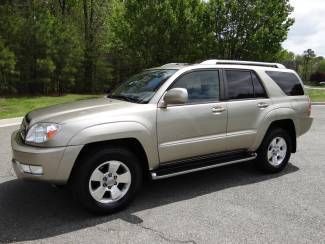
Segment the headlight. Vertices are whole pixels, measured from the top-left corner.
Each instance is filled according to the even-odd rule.
[[[51,123],[38,123],[33,126],[28,130],[26,138],[26,142],[39,143],[43,143],[53,138],[57,134],[61,127],[59,124]]]

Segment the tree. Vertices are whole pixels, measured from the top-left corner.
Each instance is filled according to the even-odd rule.
[[[305,81],[308,81],[312,72],[312,66],[313,60],[316,56],[314,51],[312,49],[308,49],[304,51],[303,58],[304,62],[303,63],[303,76]]]
[[[320,60],[319,64],[318,71],[323,72],[325,72],[325,60],[323,59],[324,60]]]
[[[281,44],[294,20],[288,17],[292,10],[287,0],[264,1],[260,0],[151,0],[146,1],[128,0],[51,0],[44,1],[34,0],[5,0],[0,2],[0,34],[3,44],[3,56],[13,56],[8,60],[15,60],[15,69],[13,74],[6,73],[6,82],[12,87],[11,92],[34,94],[61,94],[65,92],[99,92],[104,87],[117,84],[131,74],[146,68],[160,65],[171,62],[186,62],[193,63],[212,58],[240,59],[291,62],[291,54],[281,51]],[[313,59],[312,70],[317,66],[320,60]]]
[[[3,41],[0,36],[0,94],[5,91],[10,92],[13,88],[10,83],[10,77],[15,71],[16,59],[15,55],[11,50],[6,47]]]
[[[76,79],[76,75],[81,63],[82,55],[82,47],[79,36],[78,28],[74,23],[69,15],[76,6],[72,0],[64,4],[64,10],[60,8],[59,2],[63,4],[63,0],[60,1],[56,0],[42,2],[31,0],[18,5],[8,4],[0,7],[0,12],[4,15],[0,17],[0,31],[5,37],[9,47],[16,55],[16,67],[19,72],[19,81],[15,83],[16,91],[22,93],[46,94],[51,93],[61,94],[66,89],[72,89]]]
[[[60,95],[66,90],[70,90],[74,87],[76,80],[76,75],[82,64],[82,54],[83,54],[81,41],[79,37],[79,33],[75,27],[68,23],[56,20],[53,30],[53,44],[51,49],[50,56],[53,61],[55,65],[55,69],[53,74],[53,78],[54,90]]]
[[[101,49],[105,46],[103,37],[104,35],[106,23],[110,12],[110,0],[83,0],[83,4],[84,36],[84,43],[85,47],[84,52],[84,80],[85,90],[90,88],[91,91],[94,92],[96,87],[95,85],[96,67],[96,62],[100,55],[103,50]]]
[[[283,49],[276,55],[276,62],[278,62],[283,64],[288,68],[293,69],[297,71],[298,69],[296,59],[296,55],[294,53],[287,50]]]
[[[212,0],[207,3],[208,5],[209,26],[213,27],[215,46],[214,52],[216,57],[227,59],[238,59],[257,60],[272,61],[276,59],[276,55],[281,49],[281,43],[286,39],[289,28],[293,23],[293,19],[288,16],[293,10],[287,0],[262,1],[260,0]]]
[[[204,53],[205,23],[203,20],[205,4],[199,0],[166,0],[162,1],[158,0],[147,1],[127,0],[125,1],[114,1],[112,6],[112,12],[109,23],[109,51],[113,63],[118,70],[116,75],[119,80],[124,79],[126,74],[135,72],[145,68],[159,65],[170,62],[193,62],[208,55]]]
[[[310,80],[311,82],[316,83],[325,82],[325,72],[318,72],[320,71],[316,72],[312,74],[311,73]]]

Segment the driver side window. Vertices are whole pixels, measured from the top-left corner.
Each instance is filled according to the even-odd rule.
[[[186,74],[182,76],[173,84],[171,88],[183,88],[187,89],[188,93],[188,104],[207,102],[212,101],[219,101],[220,89],[220,83],[219,74],[218,70],[203,70],[201,71],[195,71]]]

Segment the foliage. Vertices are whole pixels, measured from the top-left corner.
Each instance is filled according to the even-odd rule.
[[[286,39],[289,28],[293,23],[293,19],[287,17],[292,11],[292,9],[286,0],[260,1],[262,0],[210,0],[208,4],[209,25],[213,27],[215,45],[214,46],[216,57],[228,59],[239,59],[256,60],[273,61],[275,58],[275,54],[281,50],[281,43]]]
[[[0,92],[10,92],[12,88],[13,90],[12,84],[10,84],[10,77],[15,71],[16,59],[15,55],[9,48],[5,46],[4,42],[3,42],[0,37]]]
[[[324,60],[320,60],[319,64],[318,71],[323,72],[325,72],[325,60],[323,59]]]
[[[1,80],[0,93],[25,94],[62,94],[66,92],[98,92],[107,87],[116,85],[132,73],[147,68],[171,62],[196,62],[210,58],[239,59],[270,61],[287,58],[281,50],[281,43],[286,39],[287,33],[293,21],[288,15],[293,11],[287,0],[264,1],[260,0],[150,0],[145,1],[131,0],[50,0],[46,1],[32,0],[18,1],[1,1],[0,6],[0,52]]]
[[[320,73],[325,72],[325,62],[324,57],[320,56],[316,56],[315,52],[311,49],[306,49],[302,55],[296,55],[293,53],[283,49],[283,50],[279,52],[276,58],[277,62],[279,62],[285,65],[286,67],[297,71],[302,78],[303,78],[306,83],[310,82],[317,81]]]
[[[310,81],[316,83],[325,82],[325,72],[318,72],[320,71],[313,73],[310,78]]]
[[[96,92],[96,86],[97,67],[103,68],[102,61],[104,51],[105,52],[104,48],[106,43],[105,36],[106,38],[105,32],[107,32],[107,23],[111,5],[109,0],[82,0],[83,21],[84,27],[83,31],[84,39],[84,56],[83,69],[84,75],[83,80],[84,90],[90,89],[91,92]],[[103,69],[99,70],[103,72]],[[106,71],[110,71],[107,68]]]
[[[112,14],[110,20],[110,28],[109,43],[110,53],[114,63],[122,70],[117,76],[121,79],[125,79],[124,72],[131,73],[146,68],[159,65],[170,62],[192,62],[203,58],[204,21],[199,19],[204,15],[204,6],[200,0],[169,0],[161,1],[157,0],[147,1],[128,0],[121,3],[119,0],[114,2]],[[128,66],[127,70],[124,66]]]
[[[304,80],[308,81],[312,72],[313,59],[316,57],[314,50],[310,49],[308,49],[304,51],[303,58],[303,74]]]

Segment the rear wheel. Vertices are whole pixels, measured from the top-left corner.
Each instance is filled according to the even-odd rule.
[[[290,158],[292,149],[292,141],[288,133],[284,130],[280,128],[274,128],[269,131],[265,137],[263,142],[258,151],[258,156],[256,160],[256,164],[258,168],[265,172],[271,173],[275,173],[279,172],[285,168]]]
[[[93,212],[103,214],[112,213],[121,210],[129,204],[135,196],[137,191],[140,187],[142,182],[142,170],[140,166],[140,163],[135,155],[130,151],[124,148],[110,148],[106,149],[101,149],[98,151],[91,151],[87,157],[78,164],[80,165],[73,176],[73,185],[72,189],[80,203],[87,209]]]

